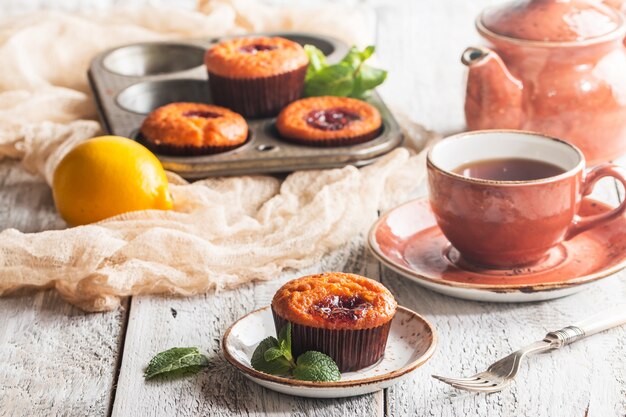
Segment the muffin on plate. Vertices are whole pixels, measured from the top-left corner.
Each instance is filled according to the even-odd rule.
[[[158,108],[149,114],[140,128],[141,142],[156,153],[171,155],[198,155],[219,153],[236,148],[246,142],[248,135],[248,125],[242,116],[226,108],[208,104],[180,102],[181,103],[172,103]]]
[[[226,40],[215,45],[208,50],[205,56],[205,63],[209,77],[209,85],[213,101],[217,104],[228,107],[248,117],[263,117],[274,116],[287,104],[297,99],[302,95],[308,62],[308,58],[302,46],[295,42],[279,37],[245,37]]]
[[[323,96],[302,99],[295,101],[283,109],[278,116],[276,123],[277,130],[283,139],[300,144],[318,146],[334,146],[351,145],[366,142],[378,136],[382,125],[380,113],[375,107],[363,101],[345,97]]]
[[[341,372],[355,371],[374,364],[383,356],[392,320],[397,308],[397,304],[391,293],[380,283],[359,275],[336,272],[330,272],[322,274],[306,276],[288,282],[279,289],[272,300],[271,306],[277,333],[289,322],[292,327],[292,350],[294,357],[310,350],[319,351],[328,355],[336,362]]]

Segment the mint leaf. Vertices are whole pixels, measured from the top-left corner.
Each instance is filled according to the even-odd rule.
[[[365,97],[368,92],[384,82],[387,76],[387,71],[371,67],[367,65],[362,65],[355,79],[355,84],[350,97],[359,98]]]
[[[319,49],[311,45],[305,45],[305,50],[309,58],[309,63],[305,80],[305,96],[322,96],[326,95],[337,96],[345,96],[357,98],[364,98],[368,92],[384,82],[387,76],[386,71],[365,65],[364,62],[372,56],[375,51],[375,46],[368,46],[362,51],[353,46],[337,65],[328,65],[325,57]]]
[[[293,361],[293,357],[291,351],[291,333],[292,335],[291,327],[291,323],[287,323],[281,330],[278,336],[279,346],[282,351],[284,356],[290,361]]]
[[[340,381],[341,375],[337,366],[333,359],[323,353],[315,351],[308,351],[298,357],[295,368],[293,370],[292,374],[295,379],[310,381]]]
[[[364,61],[368,59],[374,54],[375,50],[375,46],[372,45],[368,45],[361,53],[361,60]]]
[[[268,362],[269,362],[282,356],[284,356],[284,351],[279,347],[272,347],[270,348],[264,352],[264,360]]]
[[[356,71],[362,63],[363,60],[361,52],[357,48],[353,46],[343,58],[340,62],[340,64],[344,64],[349,66]]]
[[[370,46],[366,47],[363,51],[359,51],[354,45],[343,58],[340,63],[344,63],[351,66],[356,72],[360,67],[366,60],[371,57],[375,50],[375,46]]]
[[[352,67],[344,63],[328,66],[315,73],[305,84],[304,94],[307,96],[324,96],[328,95],[337,96],[347,96],[352,92],[354,84],[354,71]]]
[[[208,366],[208,360],[206,356],[200,353],[199,349],[195,347],[187,347],[185,348],[173,348],[157,354],[149,363],[144,375],[145,379],[150,379],[158,375],[170,374],[174,373],[178,374],[183,373],[194,373],[198,372],[203,368]]]
[[[271,336],[263,340],[262,340],[253,353],[251,360],[251,364],[253,368],[259,371],[274,375],[288,375],[293,366],[293,362],[284,357],[284,353],[282,349],[279,348],[279,343],[277,339]],[[270,349],[272,353],[268,353],[268,357],[274,359],[266,360],[265,355]],[[275,351],[279,351],[280,355],[274,357]]]
[[[328,66],[325,55],[321,50],[316,47],[312,45],[305,45],[304,49],[307,54],[309,60],[309,64],[305,78],[305,82],[306,81],[311,78],[315,73]]]

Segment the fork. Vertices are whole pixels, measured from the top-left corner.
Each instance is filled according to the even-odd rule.
[[[559,330],[547,333],[543,340],[532,343],[492,364],[486,371],[478,373],[468,378],[452,378],[435,375],[431,376],[458,389],[476,392],[490,393],[500,391],[512,383],[519,369],[523,359],[529,355],[560,348],[581,339],[626,323],[626,304],[624,304],[602,312],[578,323],[563,328]]]

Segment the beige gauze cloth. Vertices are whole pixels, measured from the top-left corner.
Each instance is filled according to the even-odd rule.
[[[174,174],[169,175],[174,210],[130,212],[92,225],[26,234],[11,228],[0,232],[0,296],[25,287],[54,288],[68,301],[90,312],[118,308],[122,296],[165,293],[187,296],[252,281],[273,279],[285,268],[304,268],[368,230],[379,211],[399,202],[425,178],[424,155],[406,148],[420,149],[435,135],[398,115],[405,132],[406,147],[394,151],[372,165],[361,169],[350,166],[340,169],[295,172],[282,181],[273,176],[249,176],[207,179],[190,184]],[[79,142],[102,133],[85,74],[91,58],[100,51],[121,44],[150,40],[211,37],[236,33],[279,30],[324,31],[350,43],[363,44],[371,40],[371,25],[369,13],[330,4],[311,12],[288,7],[273,7],[246,0],[201,1],[197,11],[169,9],[112,10],[103,14],[86,16],[41,12],[1,23],[0,33],[0,158],[21,158],[23,167],[50,182],[56,165],[65,153]]]

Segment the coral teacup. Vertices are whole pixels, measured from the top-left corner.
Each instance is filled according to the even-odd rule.
[[[535,133],[510,130],[488,130],[458,134],[445,139],[433,146],[427,157],[430,202],[438,224],[444,234],[466,262],[483,267],[512,268],[537,264],[556,256],[549,256],[551,251],[558,251],[560,242],[567,240],[586,230],[603,224],[626,212],[626,201],[613,210],[599,215],[581,217],[577,215],[582,198],[590,193],[598,180],[604,177],[613,177],[626,186],[626,172],[618,166],[607,164],[585,171],[585,158],[579,149],[563,141]],[[530,180],[500,180],[473,178],[453,172],[460,166],[472,162],[510,158],[534,160],[557,166],[562,171],[558,175]]]

